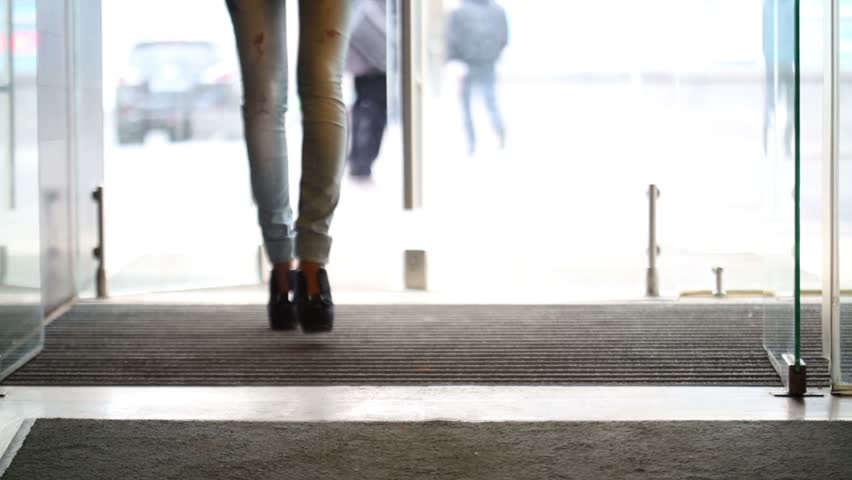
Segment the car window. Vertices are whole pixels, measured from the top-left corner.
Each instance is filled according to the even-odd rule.
[[[175,65],[184,69],[197,72],[209,67],[219,61],[219,56],[214,46],[206,43],[175,42],[171,43],[149,43],[138,45],[134,50],[131,57],[131,65],[143,72],[148,73],[156,71],[166,65]]]

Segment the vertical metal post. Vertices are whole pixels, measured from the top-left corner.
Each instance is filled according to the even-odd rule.
[[[823,355],[830,360],[832,387],[837,388],[842,382],[840,338],[839,225],[839,165],[840,75],[839,0],[825,0],[826,31],[825,46],[825,67],[827,71],[824,77],[824,132],[823,145],[825,154],[823,156],[823,211],[824,253],[822,314],[823,326]]]
[[[718,298],[722,298],[726,296],[723,286],[723,275],[724,269],[721,267],[714,267],[712,270],[715,276],[716,284],[716,289],[713,295]]]
[[[413,290],[427,290],[428,286],[427,279],[427,265],[426,258],[427,252],[424,250],[407,250],[404,252],[405,272],[405,288]]]
[[[648,265],[646,276],[646,295],[650,297],[659,297],[659,275],[657,269],[657,257],[661,251],[657,243],[656,226],[657,218],[656,211],[657,203],[660,193],[656,185],[651,184],[648,192],[649,200],[649,230]]]
[[[270,280],[270,273],[273,268],[272,264],[268,261],[268,255],[263,244],[258,246],[257,253],[258,283],[265,284]]]
[[[96,294],[98,299],[104,299],[108,297],[108,293],[105,263],[104,218],[104,190],[103,186],[99,186],[93,193],[93,198],[98,204],[98,246],[94,248],[93,253],[94,257],[98,260],[98,265],[96,277]]]
[[[419,0],[400,0],[401,27],[400,78],[402,85],[402,101],[404,209],[413,210],[422,206],[422,178],[421,174],[422,142],[420,114],[422,107],[422,54],[417,50],[422,42],[422,34],[417,11],[421,5]]]
[[[403,182],[404,194],[403,209],[409,211],[414,211],[422,208],[423,184],[422,168],[423,154],[423,128],[422,121],[424,104],[423,100],[425,44],[423,4],[420,0],[399,0],[400,21],[400,74],[402,106],[403,154]],[[427,287],[426,250],[405,249],[404,254],[404,276],[405,288],[410,289],[425,290]]]
[[[78,67],[77,56],[78,44],[77,40],[76,11],[76,0],[65,0],[64,4],[65,20],[65,46],[63,53],[65,58],[67,94],[65,99],[66,103],[66,112],[67,138],[66,147],[67,181],[69,186],[68,203],[69,226],[72,233],[69,237],[69,246],[71,251],[76,253],[69,258],[70,270],[73,274],[75,291],[79,292],[81,287],[80,282],[85,278],[79,270],[80,259],[77,253],[80,252],[80,224],[79,220],[81,206],[80,199],[86,194],[81,192],[79,145],[79,135],[77,119],[79,112],[77,72]]]

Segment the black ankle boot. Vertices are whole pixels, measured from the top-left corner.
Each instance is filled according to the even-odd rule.
[[[297,281],[296,271],[292,270],[289,273],[289,278],[288,293],[284,294],[279,291],[277,275],[273,269],[271,276],[270,283],[270,298],[267,306],[270,328],[274,330],[295,330],[298,326],[298,320],[295,302],[291,300],[289,292],[293,292]]]
[[[304,333],[323,333],[332,331],[334,322],[334,307],[330,290],[330,286],[326,269],[320,269],[317,274],[320,287],[320,295],[311,297],[307,292],[307,285],[304,272],[299,270],[295,293],[295,300],[299,322]]]

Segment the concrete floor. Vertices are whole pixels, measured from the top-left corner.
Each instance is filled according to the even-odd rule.
[[[471,422],[496,421],[598,421],[770,420],[852,421],[852,399],[828,395],[803,399],[778,398],[772,395],[779,390],[767,388],[666,387],[469,387],[88,387],[5,387],[0,402],[0,452],[5,451],[26,418],[61,418],[256,421],[417,421],[440,420]]]

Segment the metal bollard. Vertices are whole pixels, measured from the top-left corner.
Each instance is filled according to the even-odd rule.
[[[257,255],[258,281],[262,284],[268,283],[271,279],[271,271],[273,270],[273,266],[270,261],[264,245],[262,244],[258,246]]]
[[[104,222],[105,224],[104,209],[104,190],[103,186],[99,186],[92,194],[93,200],[97,202],[98,206],[98,245],[93,250],[94,257],[98,260],[98,264],[96,276],[96,296],[100,299],[104,299],[108,297],[107,280],[106,276],[105,261]]]
[[[646,295],[650,297],[659,297],[659,273],[657,270],[657,258],[660,253],[660,248],[657,243],[656,228],[656,207],[660,192],[656,185],[651,184],[648,192],[649,200],[649,236],[648,259],[649,265],[646,274]]]
[[[715,275],[716,279],[716,289],[714,293],[714,297],[721,298],[725,297],[726,294],[723,288],[723,275],[724,269],[721,267],[714,267],[712,270]]]
[[[427,263],[425,250],[405,250],[404,255],[404,274],[405,288],[412,290],[428,290],[427,279]]]

